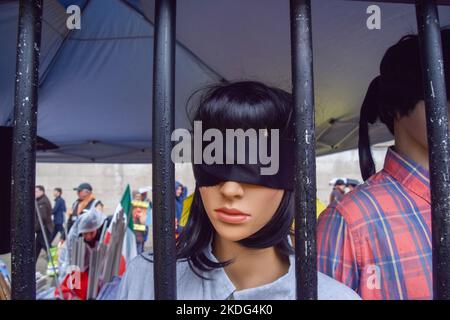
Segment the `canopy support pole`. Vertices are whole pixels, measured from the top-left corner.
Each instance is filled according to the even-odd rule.
[[[174,171],[174,164],[171,159],[171,152],[172,148],[171,135],[174,129],[175,77],[175,46],[176,14],[176,0],[157,0],[155,6],[154,72],[153,99],[153,140],[152,144],[153,164],[153,226],[154,268],[155,300],[176,300],[176,258],[175,235],[175,199],[174,188],[175,184]]]
[[[11,225],[12,279],[12,299],[19,300],[32,300],[36,299],[35,258],[35,177],[37,126],[38,84],[39,78],[39,55],[41,38],[42,6],[42,0],[20,0],[19,9],[18,36],[16,62],[13,139],[12,181],[11,188],[12,192]]]
[[[433,291],[434,299],[450,299],[450,178],[449,169],[450,165],[449,158],[450,151],[449,144],[447,95],[445,82],[440,27],[437,7],[434,0],[416,0],[416,8],[424,88],[424,92],[426,111],[429,153],[432,223],[433,269]]]
[[[295,133],[295,205],[296,209],[295,216],[296,293],[298,300],[312,300],[317,299],[317,269],[316,246],[316,175],[315,152],[315,123],[313,69],[312,29],[311,16],[311,0],[291,0],[290,5],[292,76],[294,107]]]

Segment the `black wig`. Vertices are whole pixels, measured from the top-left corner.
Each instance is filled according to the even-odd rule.
[[[231,129],[279,129],[281,139],[293,140],[292,99],[290,94],[280,89],[270,87],[258,82],[245,81],[228,84],[220,84],[198,91],[194,95],[202,93],[199,100],[190,111],[191,121],[202,121],[203,127],[222,130]],[[204,251],[213,239],[215,231],[205,210],[199,191],[200,187],[196,186],[188,220],[177,241],[177,259],[187,260],[195,273],[199,275],[198,271],[207,271],[227,265],[232,261],[218,262],[212,261],[205,255]],[[292,190],[285,190],[280,205],[270,221],[261,229],[249,237],[238,242],[242,245],[249,248],[266,248],[274,246],[281,255],[287,256],[293,252],[288,240],[294,215],[294,198]]]
[[[370,140],[368,130],[369,124],[374,124],[378,119],[385,124],[391,133],[394,134],[394,121],[398,118],[409,115],[414,109],[416,105],[420,100],[424,100],[424,93],[421,63],[419,49],[419,40],[417,35],[409,35],[401,38],[399,42],[387,50],[380,64],[380,74],[370,84],[360,111],[359,138],[358,149],[359,147],[359,159],[362,178],[365,180],[375,173],[375,166],[370,149]],[[445,73],[447,92],[450,92],[450,65],[448,65],[450,58],[450,30],[445,29],[441,31],[443,56]]]

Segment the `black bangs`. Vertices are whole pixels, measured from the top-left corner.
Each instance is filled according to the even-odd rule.
[[[292,98],[290,94],[280,89],[267,86],[262,83],[251,81],[244,81],[242,82],[220,84],[204,88],[194,93],[189,100],[197,100],[194,107],[189,110],[190,117],[191,121],[202,121],[203,128],[216,128],[220,130],[241,128],[245,130],[250,128],[257,129],[279,129],[282,137],[292,137],[293,127],[291,119],[292,103]]]

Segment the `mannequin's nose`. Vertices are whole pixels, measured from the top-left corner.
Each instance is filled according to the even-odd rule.
[[[220,191],[223,195],[224,196],[228,198],[241,197],[244,195],[244,190],[242,186],[239,182],[229,181],[227,181],[222,184]]]

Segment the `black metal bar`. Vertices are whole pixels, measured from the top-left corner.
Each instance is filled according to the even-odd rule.
[[[169,300],[176,299],[176,263],[175,230],[174,165],[171,159],[171,151],[172,147],[171,136],[174,129],[174,116],[175,64],[175,41],[176,19],[176,0],[157,0],[155,6],[155,25],[153,91],[153,140],[152,144],[153,170],[153,235],[155,300]]]
[[[36,295],[35,270],[35,176],[36,147],[39,64],[39,56],[41,36],[42,6],[42,0],[21,0],[19,6],[19,15],[16,72],[14,111],[13,154],[12,167],[12,206],[11,210],[12,260],[12,299],[23,300],[35,299]]]
[[[417,0],[416,8],[423,75],[427,124],[430,174],[432,223],[433,265],[433,291],[434,299],[450,299],[450,177],[449,168],[450,164],[449,157],[450,152],[449,139],[447,96],[445,82],[440,29],[437,7],[434,0]]]
[[[295,174],[295,201],[296,205],[295,224],[296,282],[297,300],[308,300],[317,299],[317,267],[315,231],[316,227],[316,175],[315,152],[315,125],[314,102],[313,63],[311,10],[311,0],[291,0],[290,5],[292,74],[295,126],[295,159],[296,163]]]

